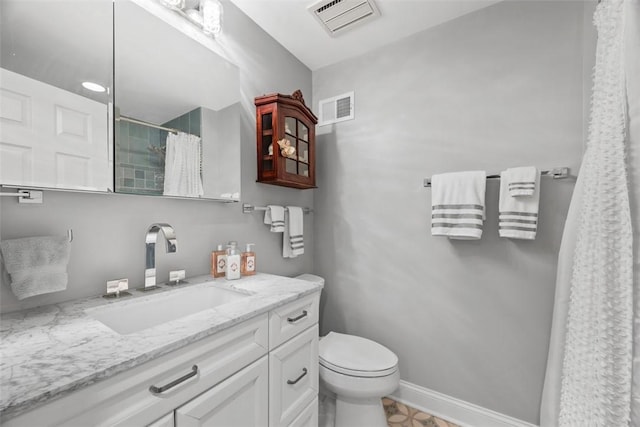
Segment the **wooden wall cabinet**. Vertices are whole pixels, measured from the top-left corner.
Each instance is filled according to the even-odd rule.
[[[257,131],[257,182],[303,189],[316,188],[315,181],[315,126],[317,122],[317,118],[305,104],[301,91],[297,90],[292,95],[272,94],[255,98]]]

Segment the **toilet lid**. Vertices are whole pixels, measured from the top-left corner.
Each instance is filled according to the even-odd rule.
[[[398,358],[393,352],[376,342],[361,337],[331,332],[321,339],[319,345],[319,356],[320,364],[337,372],[352,376],[369,377],[374,377],[390,375],[397,369]]]

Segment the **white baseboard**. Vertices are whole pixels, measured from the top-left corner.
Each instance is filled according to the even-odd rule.
[[[400,402],[435,416],[452,422],[464,427],[538,427],[533,424],[487,409],[482,407],[405,381],[400,381],[399,387],[390,397]]]

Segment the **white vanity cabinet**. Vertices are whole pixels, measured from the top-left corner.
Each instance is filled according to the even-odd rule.
[[[89,386],[14,418],[2,422],[3,427],[22,426],[26,427],[59,425],[84,427],[89,426],[146,426],[153,423],[161,424],[164,416],[267,354],[268,348],[268,315],[265,313],[227,329]],[[151,386],[167,390],[155,393],[150,390]],[[186,378],[174,386],[170,386],[181,378]]]
[[[318,358],[318,310],[320,293],[316,292],[214,334],[74,392],[13,418],[2,420],[3,427],[28,426],[139,426],[162,427],[216,426],[233,427],[317,426]]]

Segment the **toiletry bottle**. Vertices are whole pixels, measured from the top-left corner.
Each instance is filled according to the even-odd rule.
[[[239,249],[237,247],[237,242],[232,241],[227,245],[226,274],[226,279],[229,280],[239,279],[241,276],[241,257]]]
[[[255,253],[253,250],[254,243],[248,243],[246,246],[246,251],[242,253],[241,258],[241,273],[243,276],[248,275],[254,275],[256,272],[256,260]]]
[[[215,278],[224,277],[226,272],[226,250],[223,249],[223,245],[219,244],[216,251],[212,252],[212,256],[211,275],[215,277]]]

